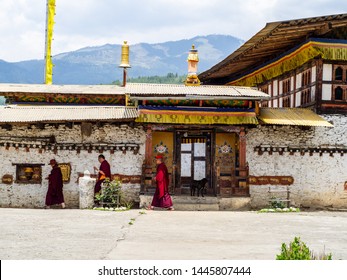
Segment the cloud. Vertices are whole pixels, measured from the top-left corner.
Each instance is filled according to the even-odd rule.
[[[194,37],[198,35],[219,34],[227,34],[247,40],[262,28],[268,22],[341,13],[345,13],[347,9],[347,2],[339,0],[269,0],[265,1],[253,0],[140,0],[85,0],[81,1],[65,0],[56,0],[56,10],[53,45],[52,50],[53,54],[75,50],[87,46],[103,45],[107,43],[120,44],[124,40],[128,40],[130,44],[145,42],[153,43],[176,40]],[[17,61],[27,59],[43,59],[44,50],[46,9],[46,0],[0,0],[0,31],[2,43],[0,50],[0,58],[9,61]]]

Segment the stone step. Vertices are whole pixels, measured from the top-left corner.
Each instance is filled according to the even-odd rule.
[[[235,197],[231,198],[209,197],[201,197],[181,196],[177,196],[173,195],[172,198],[174,207],[176,210],[187,211],[215,211],[246,210],[250,210],[250,197]],[[148,207],[151,203],[153,196],[151,195],[140,195],[140,208],[144,208]]]
[[[172,197],[174,206],[176,210],[191,211],[219,211],[219,202],[218,198],[214,197],[201,197],[181,196],[174,196]]]
[[[216,197],[201,197],[183,196],[172,196],[173,201],[174,203],[178,203],[185,204],[183,203],[198,204],[218,204],[219,202],[218,198]]]

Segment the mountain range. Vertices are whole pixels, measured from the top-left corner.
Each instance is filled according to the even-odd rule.
[[[130,45],[130,63],[131,67],[128,71],[128,77],[151,76],[165,76],[169,73],[183,75],[187,73],[187,59],[188,53],[192,46],[194,44],[199,53],[199,61],[198,71],[202,72],[208,69],[229,55],[241,45],[243,41],[235,37],[227,35],[209,35],[205,36],[199,36],[189,39],[152,44],[146,43],[142,43]],[[113,44],[108,44],[101,46],[87,47],[74,51],[63,53],[53,56],[53,84],[110,84],[114,81],[118,80],[122,80],[122,71],[119,67],[121,55],[121,45]],[[10,63],[0,59],[0,83],[43,83],[44,77],[44,60],[30,60]]]

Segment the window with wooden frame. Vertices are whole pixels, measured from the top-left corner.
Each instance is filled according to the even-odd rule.
[[[261,86],[260,89],[261,91],[267,94],[268,94],[268,87],[270,86],[266,85],[263,85],[265,86]]]
[[[303,105],[307,104],[311,102],[311,90],[310,88],[302,91],[301,92],[301,105]]]
[[[342,101],[346,100],[346,94],[347,88],[345,87],[338,86],[334,88],[333,93],[333,100],[336,101]]]
[[[291,100],[290,96],[285,96],[287,97],[283,97],[283,107],[291,107]]]
[[[347,65],[335,65],[333,69],[333,80],[336,81],[347,81]]]
[[[268,85],[264,85],[260,87],[260,90],[265,93],[268,94],[269,90],[269,85],[267,84]],[[263,107],[269,107],[269,101],[262,101],[261,103],[260,101],[260,106]]]
[[[290,93],[290,79],[285,79],[287,80],[283,80],[282,83],[282,94],[285,95]]]
[[[311,71],[310,69],[305,71],[302,74],[302,87],[306,87],[311,84]]]
[[[335,69],[334,76],[334,80],[341,80],[342,82],[343,78],[343,70],[341,66],[339,66]]]

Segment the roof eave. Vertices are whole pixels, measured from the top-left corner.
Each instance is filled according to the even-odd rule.
[[[268,96],[256,96],[258,97],[250,96],[208,96],[200,95],[188,96],[190,95],[184,96],[179,96],[175,95],[169,96],[139,96],[131,95],[130,98],[132,100],[260,100],[267,100],[271,98]]]

